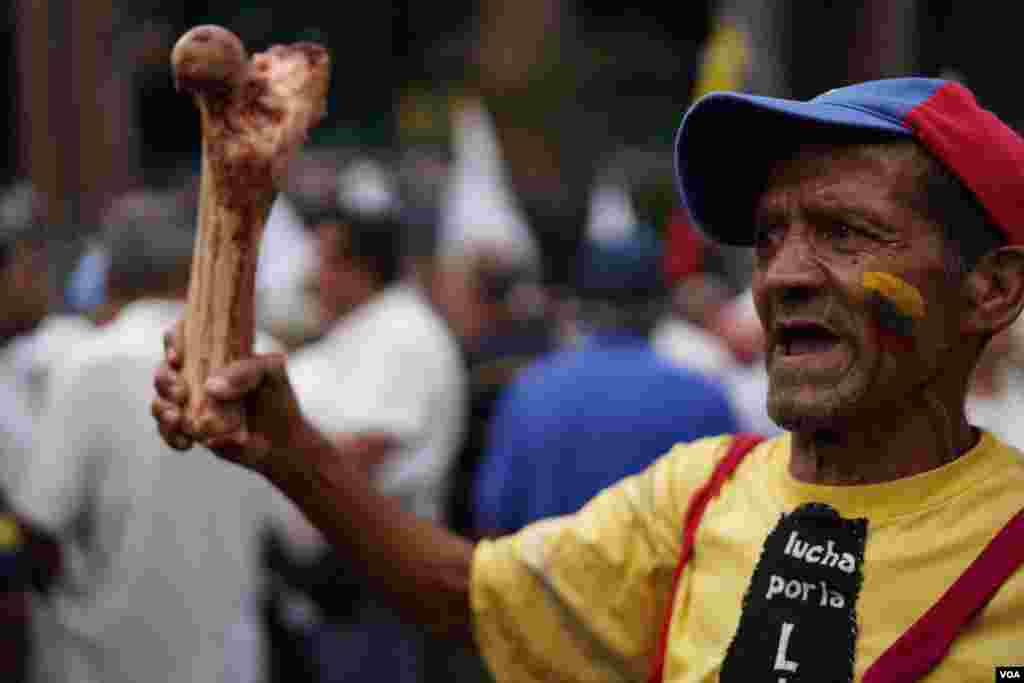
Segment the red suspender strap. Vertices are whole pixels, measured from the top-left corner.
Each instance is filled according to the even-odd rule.
[[[652,661],[649,683],[662,683],[666,652],[674,602],[682,572],[692,555],[696,533],[705,510],[710,501],[717,496],[722,486],[745,457],[764,437],[751,434],[736,434],[727,453],[717,464],[707,482],[693,494],[689,502],[684,523],[684,532],[680,556],[675,569],[672,588],[667,605],[659,642]]]
[[[1024,562],[1024,510],[1020,510],[999,532],[965,571],[950,587],[941,598],[888,649],[872,665],[865,673],[862,683],[907,683],[918,680],[935,667],[948,651],[954,639],[977,613],[986,606],[998,589]]]

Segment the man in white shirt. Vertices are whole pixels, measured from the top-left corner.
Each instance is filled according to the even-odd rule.
[[[378,490],[397,498],[406,510],[435,521],[441,518],[453,463],[462,440],[466,416],[466,378],[457,344],[447,325],[404,271],[405,228],[383,168],[361,159],[342,169],[336,203],[306,218],[317,231],[319,263],[318,293],[326,331],[320,339],[295,353],[289,362],[292,381],[304,410],[324,433],[332,435],[349,458],[356,459],[371,451],[375,458],[361,463],[372,475]],[[339,681],[363,676],[395,681],[420,681],[422,637],[418,629],[407,628],[364,591],[349,623],[329,625],[322,646],[315,646],[322,681]],[[358,447],[366,432],[386,437],[392,445],[382,456],[379,450]]]
[[[209,459],[183,459],[154,437],[150,418],[141,403],[151,391],[151,376],[163,331],[181,316],[192,250],[194,215],[171,196],[145,194],[122,199],[110,210],[103,238],[110,257],[107,291],[119,313],[94,338],[76,348],[55,370],[50,402],[43,415],[37,449],[14,493],[15,503],[29,518],[61,536],[67,570],[55,594],[43,648],[46,680],[86,683],[228,681],[228,642],[260,580],[257,542],[265,520],[282,518],[290,506],[258,477],[241,476],[232,466]],[[258,652],[249,652],[247,683],[258,680]]]
[[[404,227],[390,188],[374,187],[385,180],[365,176],[383,171],[370,171],[356,163],[343,173],[337,205],[310,218],[318,236],[318,295],[325,332],[319,340],[296,352],[290,361],[294,384],[304,407],[325,432],[336,435],[375,432],[390,435],[396,446],[385,460],[374,464],[376,482],[382,491],[397,496],[418,514],[435,519],[439,516],[447,473],[463,432],[465,379],[457,344],[445,321],[436,313],[419,287],[404,275]]]

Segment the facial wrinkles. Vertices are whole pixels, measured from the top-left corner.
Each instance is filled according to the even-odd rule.
[[[941,353],[930,368],[923,368],[923,377],[911,387],[911,394],[923,403],[923,413],[930,425],[934,436],[936,452],[940,465],[950,462],[957,457],[956,425],[948,409],[939,397],[936,385],[943,370],[942,359],[949,344],[940,347]],[[884,331],[883,316],[892,314],[892,310],[878,311],[878,297],[865,288],[866,299],[874,324],[873,329],[877,341],[876,345],[884,354],[901,355],[912,354],[915,362],[924,360],[916,351],[915,346],[886,345],[881,337],[893,333]],[[920,298],[920,308],[911,316],[913,328],[907,331],[912,340],[918,326],[922,324],[929,308],[928,304],[917,288],[897,276],[887,273]],[[879,353],[872,369],[871,385],[880,385],[883,353]],[[905,303],[896,308],[909,310],[916,307]]]
[[[956,438],[956,425],[950,412],[939,396],[936,385],[943,370],[942,356],[941,354],[931,368],[925,368],[923,378],[912,387],[911,391],[923,404],[923,416],[927,419],[933,433],[935,449],[940,465],[950,462],[956,458],[959,451]],[[871,378],[871,385],[877,385],[880,381],[879,375],[882,369],[882,354],[878,354]],[[875,333],[877,338],[885,334],[881,329],[882,323],[876,319],[886,313],[875,310],[870,313],[876,317]],[[877,347],[894,355],[899,352],[879,341]],[[926,301],[923,310],[918,318],[913,321],[915,326],[921,323],[927,309]],[[943,356],[949,345],[942,345]],[[906,283],[908,287],[916,291],[913,286]],[[908,351],[913,352],[913,346]]]
[[[837,303],[846,303],[849,311],[866,311],[860,285],[862,273],[868,270],[886,271],[901,275],[911,271],[919,271],[922,264],[913,259],[912,248],[921,239],[911,239],[907,231],[920,232],[912,226],[920,220],[904,199],[894,196],[898,189],[914,181],[905,169],[907,159],[887,149],[885,155],[871,150],[833,155],[829,149],[809,146],[805,152],[775,169],[769,186],[762,196],[758,212],[759,222],[770,230],[783,233],[775,239],[774,253],[768,253],[767,260],[782,256],[793,262],[783,264],[794,271],[811,268],[825,274],[831,287],[814,288],[822,290],[800,302],[802,310],[819,301],[826,307],[818,310],[830,323]],[[852,225],[859,235],[861,228],[867,228],[867,236],[858,236],[849,247],[832,240],[829,223]],[[784,291],[770,292],[767,303],[770,315],[790,311],[785,305]],[[781,248],[799,249],[800,253],[779,254]],[[763,259],[760,268],[766,270],[777,266]],[[798,238],[800,245],[784,244]],[[792,284],[797,285],[800,278],[794,278]],[[841,294],[844,301],[835,300]]]
[[[790,287],[783,285],[771,293],[768,302],[771,322],[786,318],[808,319],[819,322],[846,339],[852,356],[844,376],[851,372],[859,372],[863,380],[847,385],[847,391],[853,390],[844,397],[843,404],[857,403],[873,389],[883,384],[884,358],[882,353],[865,353],[868,349],[877,345],[865,345],[864,331],[874,328],[862,323],[871,321],[872,316],[859,286],[859,273],[884,258],[874,254],[852,254],[838,255],[823,246],[823,242],[813,237],[813,229],[806,222],[792,221],[793,233],[784,235],[783,240],[798,239],[801,245],[782,245],[786,249],[800,249],[800,254],[786,254],[785,258],[798,260],[786,267],[803,269],[814,268],[823,281],[820,286],[807,286],[810,295],[798,298],[789,295]],[[851,282],[851,277],[857,277],[856,283]],[[836,380],[837,385],[843,381],[841,377]],[[851,267],[857,274],[850,273]]]
[[[833,293],[855,290],[852,296],[845,297],[849,303],[863,303],[868,297],[862,281],[865,274],[873,271],[885,274],[888,279],[895,279],[910,291],[917,293],[917,288],[896,274],[903,270],[900,266],[906,263],[906,252],[910,245],[907,239],[897,236],[873,244],[870,252],[861,247],[842,253],[829,245],[826,238],[818,235],[808,221],[803,221],[800,228],[787,228],[787,232],[799,231],[799,236],[785,235],[782,240],[799,239],[802,243],[799,247],[804,253],[797,257],[787,252],[786,259],[799,259],[807,262],[788,267],[795,268],[813,267],[828,279]],[[823,321],[832,321],[831,314],[836,301],[835,295],[825,295],[827,309],[822,313]],[[773,210],[778,218],[784,212],[780,210],[782,202],[778,202]],[[785,248],[794,249],[783,245],[778,248],[771,258],[778,258],[778,250]],[[786,294],[784,288],[774,299]],[[785,213],[796,213],[790,208]],[[766,263],[765,268],[775,267]],[[791,206],[796,202],[786,201]],[[780,310],[785,310],[785,306],[779,306]]]
[[[813,247],[807,247],[803,258],[808,262],[801,267],[814,267],[827,282],[829,286],[816,289],[808,299],[793,304],[788,287],[783,287],[772,295],[772,321],[784,316],[788,317],[807,316],[820,321],[830,327],[845,322],[834,318],[834,308],[836,299],[843,290],[841,280],[833,270],[831,263],[820,255]]]
[[[808,316],[839,332],[849,332],[850,321],[835,312],[836,301],[846,289],[834,258],[830,258],[814,235],[814,230],[805,220],[800,227],[788,228],[783,240],[800,240],[800,245],[795,247],[784,244],[779,249],[800,249],[799,257],[786,253],[787,260],[798,259],[797,263],[787,264],[787,268],[800,269],[813,268],[828,284],[822,287],[806,287],[812,291],[811,295],[794,303],[791,290],[800,286],[780,285],[769,297],[770,320],[774,322],[783,316],[788,317]],[[772,264],[763,264],[764,269],[776,267]],[[845,301],[849,310],[852,301]],[[777,252],[772,258],[779,258]]]
[[[805,246],[802,258],[807,259],[802,267],[816,269],[825,280],[824,286],[815,289],[810,297],[794,302],[788,300],[785,288],[772,294],[769,304],[772,322],[782,318],[797,318],[817,321],[846,339],[853,357],[844,375],[860,367],[866,380],[854,394],[845,398],[858,402],[872,388],[880,385],[883,366],[881,354],[866,354],[862,336],[858,331],[858,320],[863,310],[862,300],[850,295],[850,287],[846,285],[834,261],[825,257],[812,245]],[[777,330],[772,335],[773,341]],[[836,383],[841,382],[841,376]]]
[[[941,232],[895,192],[901,187],[911,193],[915,176],[893,165],[900,159],[877,159],[880,165],[858,166],[860,160],[824,155],[806,156],[778,167],[761,199],[758,216],[761,225],[777,231],[776,237],[758,257],[759,297],[771,344],[777,334],[776,321],[803,318],[823,323],[849,341],[850,361],[829,392],[821,393],[821,378],[809,373],[805,380],[792,364],[780,380],[777,402],[795,428],[843,424],[844,415],[852,420],[871,419],[871,428],[857,431],[868,439],[884,436],[885,424],[905,426],[907,420],[926,419],[934,439],[919,443],[923,455],[932,450],[945,463],[957,457],[959,426],[952,408],[942,400],[951,339],[942,306],[935,307],[948,290],[939,284],[947,279]],[[866,295],[862,277],[866,271],[886,272],[920,288],[927,315],[914,321],[913,332],[917,347],[912,353],[885,347],[878,338],[878,311]],[[863,242],[843,243],[830,241],[829,222],[845,223],[869,229]],[[799,388],[805,383],[820,389],[799,399]],[[772,283],[772,268],[778,266],[781,279]],[[859,408],[846,412],[857,404],[877,414],[870,417]],[[802,297],[786,291],[794,288],[804,289]],[[891,399],[884,408],[874,397]],[[878,449],[868,447],[868,452],[885,451],[880,441]],[[780,255],[786,263],[771,263]],[[828,464],[819,459],[818,470]]]

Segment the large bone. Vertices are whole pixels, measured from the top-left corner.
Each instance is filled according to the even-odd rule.
[[[187,429],[200,439],[245,426],[242,408],[218,418],[211,413],[203,386],[210,372],[251,354],[254,334],[254,291],[257,256],[264,225],[288,162],[305,139],[309,129],[323,117],[329,76],[329,57],[323,46],[307,43],[273,47],[250,58],[238,37],[219,26],[199,26],[182,35],[170,54],[177,89],[193,96],[200,113],[202,136],[202,158],[198,224],[184,326],[185,380],[190,390],[186,418]]]

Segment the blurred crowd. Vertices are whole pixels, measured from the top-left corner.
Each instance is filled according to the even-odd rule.
[[[258,349],[287,353],[292,381],[306,414],[401,505],[474,539],[513,531],[537,519],[572,512],[599,490],[649,464],[676,443],[729,432],[777,433],[765,412],[761,330],[747,287],[748,254],[706,242],[672,198],[671,146],[621,140],[591,161],[578,203],[547,165],[549,150],[530,131],[547,120],[509,126],[509,103],[481,86],[409,102],[398,111],[403,144],[382,147],[328,139],[311,144],[293,160],[264,231],[256,287]],[[222,681],[489,680],[473,652],[455,650],[402,621],[373,595],[282,496],[258,479],[199,452],[177,455],[161,443],[147,409],[163,334],[185,311],[198,201],[196,174],[175,168],[160,180],[112,197],[66,274],[54,280],[43,199],[30,180],[14,181],[0,196],[0,638],[0,679],[15,681]],[[717,87],[782,88],[758,33],[738,34],[755,17],[772,13],[757,3],[734,2],[720,9],[718,26],[701,37],[691,91]],[[1019,325],[990,344],[971,391],[968,410],[977,424],[1024,448],[1024,428],[1014,414],[1024,391],[1024,329]],[[516,93],[516,75],[491,64],[506,93]],[[569,103],[549,117],[573,116]],[[749,67],[755,49],[764,59]]]

